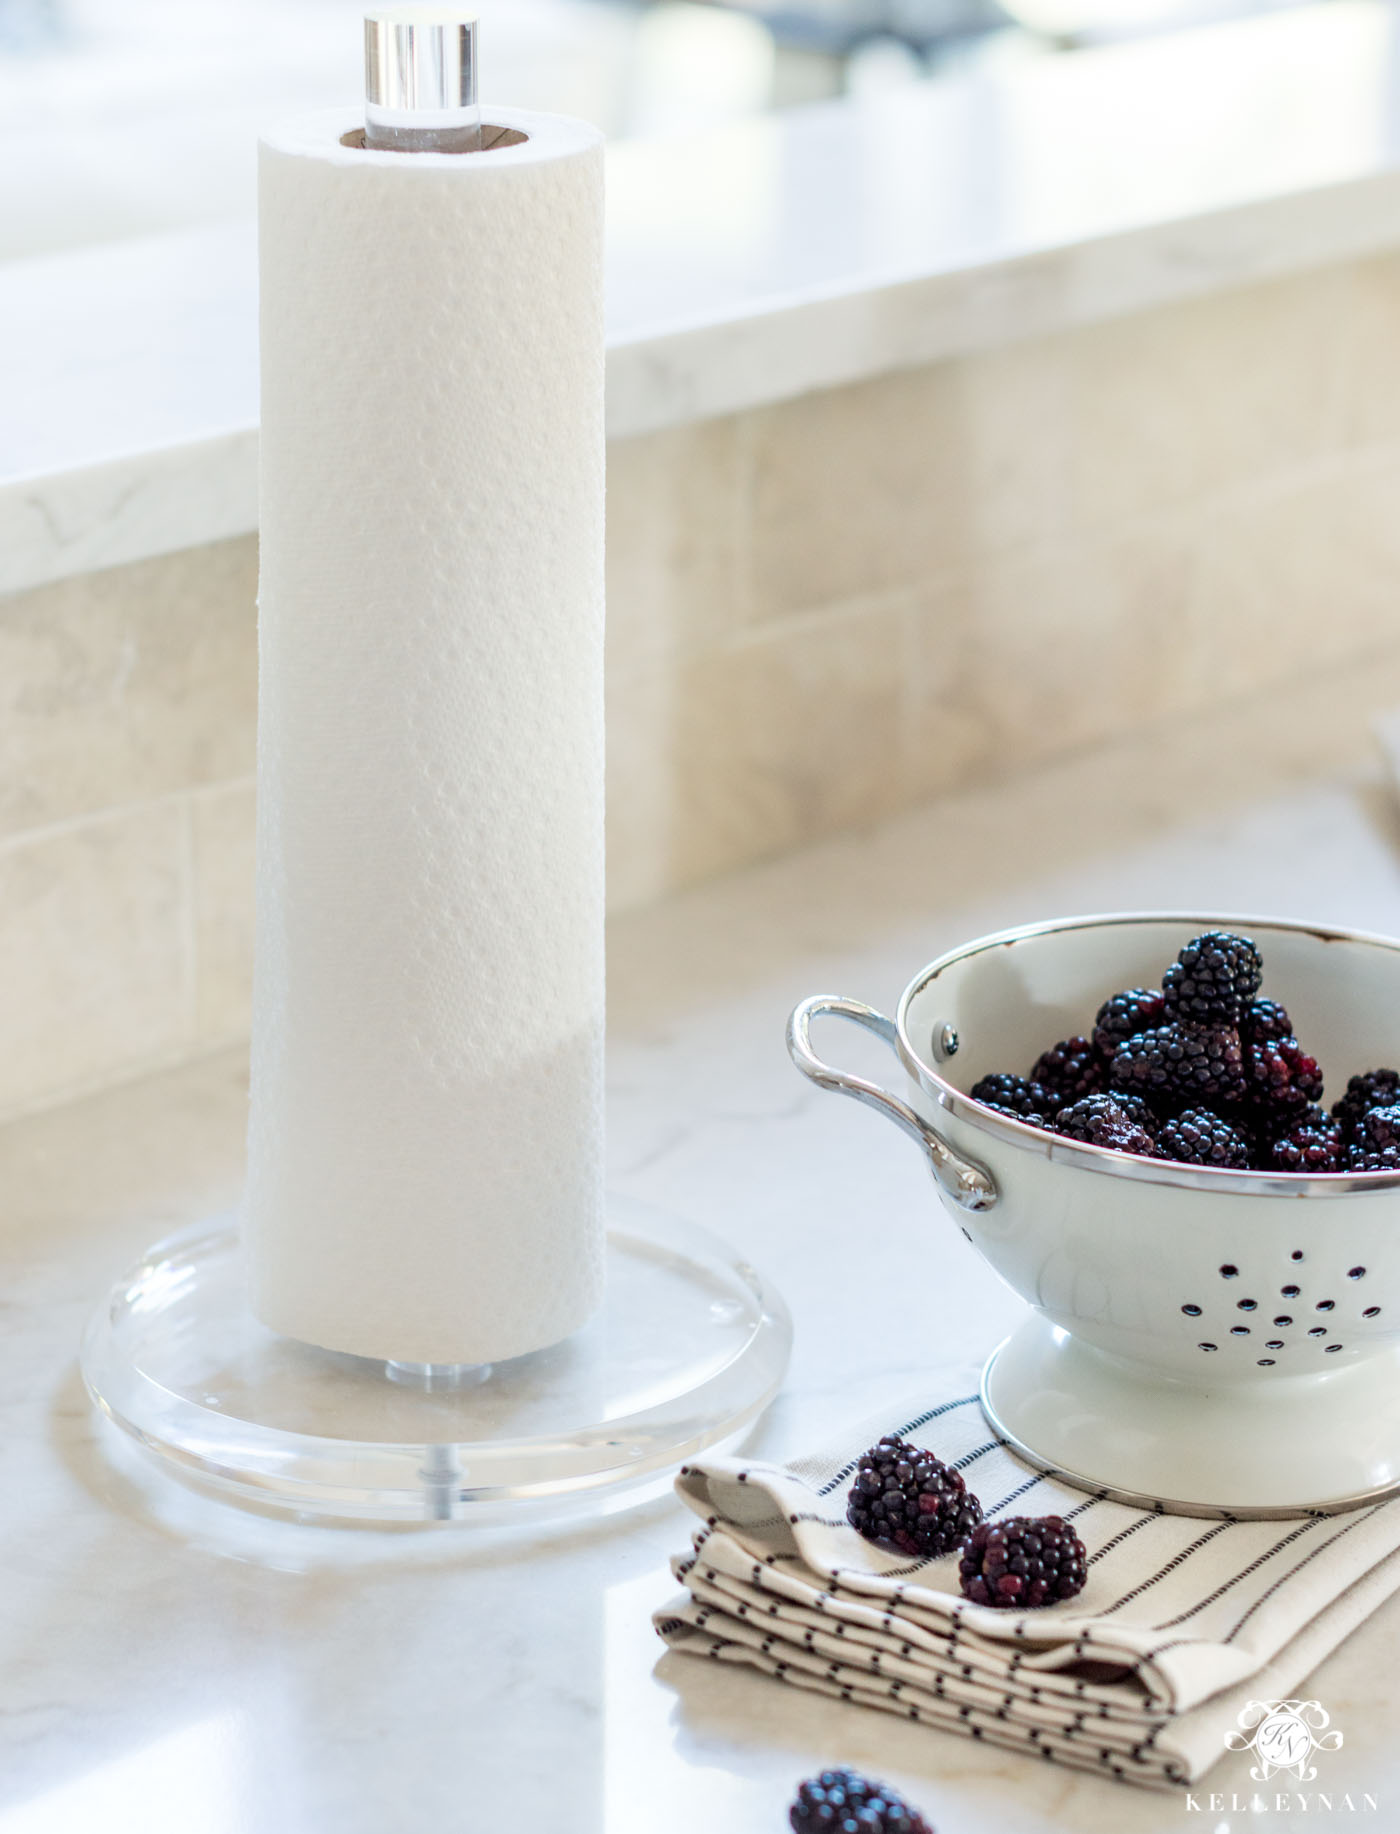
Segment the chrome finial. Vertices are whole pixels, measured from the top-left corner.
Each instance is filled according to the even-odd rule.
[[[366,146],[386,150],[455,152],[476,150],[480,145],[477,19],[455,8],[403,6],[375,9],[364,16],[365,49]]]

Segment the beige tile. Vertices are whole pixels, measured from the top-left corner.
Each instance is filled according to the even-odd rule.
[[[1189,619],[1189,663],[1197,697],[1203,704],[1265,683],[1285,681],[1400,642],[1400,449],[1399,445],[1357,456],[1314,477],[1255,494],[1221,508],[1203,528],[1199,585]]]
[[[201,1041],[242,1038],[249,1030],[253,950],[255,791],[250,781],[199,794],[192,799],[193,905],[195,963],[195,1030]]]
[[[1339,436],[1346,444],[1400,440],[1400,254],[1391,254],[1356,264],[1343,275],[1343,310],[1341,321],[1343,352],[1343,382],[1339,415]]]
[[[256,686],[256,543],[249,537],[64,581],[0,601],[0,836],[135,802],[182,788],[241,775],[252,769]]]
[[[904,798],[901,717],[908,605],[900,600],[863,606],[735,642],[722,650],[688,662],[677,672],[670,762],[669,883],[687,884],[841,828],[866,822],[898,806]]]
[[[606,690],[607,752],[606,829],[608,910],[618,912],[650,903],[671,888],[670,838],[675,790],[672,769],[673,727],[679,660],[673,656],[651,654],[638,657],[608,670]]]
[[[909,614],[905,670],[904,739],[906,793],[911,801],[923,800],[974,781],[995,764],[997,729],[977,676],[979,656],[976,639],[977,595],[971,580],[959,580],[932,587],[916,595]]]
[[[1322,453],[1334,437],[1343,339],[1340,315],[1343,278],[1337,270],[1327,270],[1084,329],[1075,337],[1074,486],[1077,519],[1082,527],[1106,526],[1211,495],[1246,480],[1278,476]]]
[[[188,896],[186,810],[175,800],[95,819],[0,849],[0,1051],[0,1112],[40,1102],[77,1086],[114,1079],[187,1043],[192,978],[187,939]]]
[[[640,657],[716,644],[739,620],[738,525],[741,507],[739,422],[730,417],[609,444],[608,454],[607,549],[608,651],[610,665],[624,667]]]
[[[991,733],[991,759],[1000,772],[1123,733],[1186,703],[1183,644],[1194,557],[1185,533],[1150,531],[1029,551],[982,570],[975,583],[969,693],[977,699]]]
[[[751,605],[754,619],[761,621],[961,572],[968,548],[969,485],[963,440],[964,405],[953,365],[936,365],[813,395],[753,413],[748,419],[752,448]]]
[[[1072,513],[1073,400],[1076,378],[1075,341],[1067,336],[1034,340],[966,360],[954,366],[959,400],[963,465],[968,485],[968,539],[981,555],[996,555],[1012,547],[1062,536]]]

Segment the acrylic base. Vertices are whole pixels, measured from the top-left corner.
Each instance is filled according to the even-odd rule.
[[[306,1520],[386,1526],[428,1526],[496,1522],[525,1514],[600,1513],[654,1493],[683,1459],[740,1437],[772,1398],[785,1374],[792,1329],[783,1301],[751,1267],[708,1231],[638,1205],[612,1200],[609,1214],[607,1294],[602,1312],[566,1343],[486,1369],[393,1364],[322,1351],[271,1333],[246,1309],[239,1234],[227,1217],[199,1224],[161,1241],[117,1284],[88,1327],[82,1351],[83,1380],[99,1409],[184,1482],[238,1505]]]

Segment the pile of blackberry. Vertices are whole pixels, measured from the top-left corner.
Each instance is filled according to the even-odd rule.
[[[1113,1150],[1195,1165],[1309,1174],[1400,1169],[1400,1071],[1380,1069],[1353,1076],[1329,1115],[1322,1106],[1323,1076],[1317,1060],[1300,1045],[1285,1007],[1260,995],[1263,961],[1251,938],[1213,930],[1190,941],[1164,975],[1160,989],[1133,988],[1113,995],[1100,1007],[1089,1035],[1075,1034],[1042,1053],[1026,1077],[1003,1072],[984,1077],[971,1089],[972,1098],[1027,1125]]]
[[[923,1558],[959,1551],[962,1591],[973,1602],[1003,1608],[1026,1609],[1052,1604],[1080,1593],[1087,1579],[1085,1546],[1061,1517],[1011,1517],[987,1523],[979,1499],[967,1490],[961,1473],[932,1453],[895,1436],[888,1436],[860,1456],[847,1502],[847,1519],[864,1538]]]

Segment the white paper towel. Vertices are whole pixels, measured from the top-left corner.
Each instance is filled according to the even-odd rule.
[[[262,366],[259,801],[253,1064],[245,1234],[253,1309],[274,1330],[333,1350],[418,1362],[497,1361],[560,1341],[594,1312],[602,1291],[601,1072],[603,1026],[602,426],[602,137],[584,122],[495,109],[490,119],[527,135],[525,143],[467,155],[381,153],[341,144],[354,120],[322,115],[264,139],[260,164]]]

